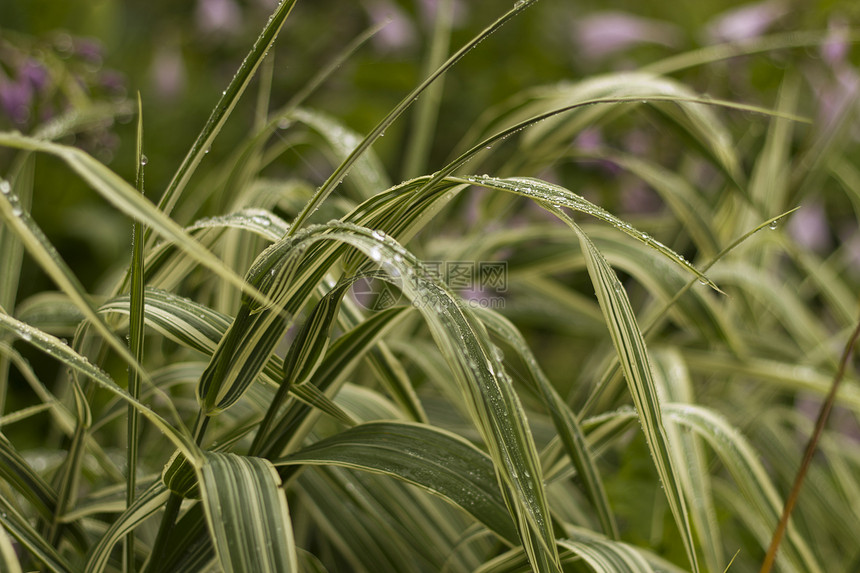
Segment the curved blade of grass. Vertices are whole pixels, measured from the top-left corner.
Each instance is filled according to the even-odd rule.
[[[126,214],[141,221],[167,239],[172,241],[192,258],[208,268],[228,283],[257,297],[261,302],[267,300],[214,255],[188,236],[179,225],[160,211],[123,179],[83,151],[73,147],[51,143],[24,136],[18,133],[0,132],[0,145],[43,152],[59,157],[95,190],[109,202]],[[0,205],[5,205],[7,201],[0,201]]]
[[[569,225],[579,237],[594,287],[617,353],[655,465],[693,570],[699,571],[698,560],[684,496],[672,459],[671,446],[667,440],[661,414],[661,402],[656,390],[648,353],[634,314],[622,285],[602,255],[577,224],[560,209],[547,205],[546,207]]]
[[[678,446],[671,451],[675,457],[675,467],[688,498],[691,518],[700,542],[705,561],[709,571],[719,571],[725,568],[725,557],[722,550],[723,545],[718,523],[708,468],[701,441],[697,436],[679,432],[678,425],[664,419],[666,432],[670,442]],[[659,391],[667,402],[684,403],[691,403],[695,401],[689,373],[679,352],[670,348],[653,353],[654,379]]]
[[[599,157],[610,161],[634,174],[656,191],[672,210],[698,248],[703,259],[710,259],[719,251],[718,240],[713,231],[716,227],[712,220],[711,209],[690,182],[676,173],[657,164],[631,155],[600,151]]]
[[[393,307],[376,314],[363,321],[337,339],[331,346],[312,381],[321,392],[329,391],[365,356],[368,351],[404,314],[405,307]],[[277,424],[268,435],[260,439],[259,451],[252,450],[253,454],[259,454],[266,457],[279,456],[291,441],[298,442],[305,434],[297,429],[302,423],[306,423],[311,412],[309,408],[302,404],[291,408],[281,416]]]
[[[16,555],[15,550],[4,527],[0,527],[0,564],[2,564],[2,569],[10,573],[22,573],[20,563]]]
[[[48,569],[57,573],[70,573],[76,569],[32,527],[26,517],[19,513],[13,504],[3,496],[0,496],[0,528],[4,528],[8,532],[40,562]]]
[[[242,457],[232,454],[207,453],[199,474],[201,495],[208,525],[220,566],[226,572],[243,571],[287,573],[298,571],[296,551],[285,494],[280,488],[281,480],[271,463],[261,458]]]
[[[269,404],[264,418],[261,422],[250,452],[257,452],[270,431],[291,387],[305,383],[315,373],[323,359],[330,340],[330,333],[344,295],[352,282],[343,280],[340,284],[327,293],[313,309],[290,346],[284,362],[284,376],[275,396]]]
[[[526,366],[532,383],[540,396],[552,419],[557,432],[563,443],[567,454],[576,469],[588,497],[596,512],[605,534],[612,539],[619,539],[618,528],[613,515],[599,471],[586,443],[585,437],[576,417],[547,378],[525,340],[515,326],[502,316],[487,309],[481,309],[478,314],[484,324],[491,330],[512,346]]]
[[[721,251],[716,256],[703,266],[703,272],[707,272],[710,268],[755,234],[765,228],[771,228],[797,209],[795,208],[770,219],[752,229],[739,237]],[[656,312],[643,331],[646,337],[656,330],[667,313],[681,298],[689,290],[695,285],[696,280],[691,280],[674,295],[660,310]],[[601,394],[615,377],[618,370],[617,360],[604,374],[595,387],[581,411],[583,415],[587,414]],[[733,342],[735,337],[726,337],[726,341],[732,346],[737,347]]]
[[[177,343],[211,356],[230,327],[230,317],[213,310],[192,300],[156,289],[146,288],[145,320],[147,325]],[[289,391],[304,401],[345,422],[350,421],[328,398],[311,392],[303,387],[292,387]],[[270,387],[277,387],[283,377],[283,361],[273,354],[266,362],[261,373],[262,380]],[[99,312],[129,314],[129,302],[127,296],[120,296],[113,299],[102,306]]]
[[[517,543],[517,533],[498,487],[492,461],[488,456],[457,435],[432,426],[403,422],[372,422],[357,426],[315,443],[291,455],[273,462],[275,466],[290,465],[334,465],[387,475],[423,488],[459,506],[508,543]]]
[[[90,552],[86,564],[86,572],[100,573],[107,568],[109,559],[114,546],[135,529],[163,508],[170,494],[160,482],[156,481],[153,485],[136,497],[132,504],[128,506],[122,514],[115,519]]]
[[[85,357],[77,353],[65,343],[54,337],[17,320],[7,314],[0,312],[0,332],[8,332],[13,334],[82,375],[87,377],[103,388],[132,405],[165,434],[168,439],[188,457],[196,460],[199,450],[187,434],[175,428],[155,412],[129,395],[127,391],[120,387],[103,371],[94,365]]]
[[[144,313],[146,325],[172,340],[178,343],[208,355],[211,355],[229,327],[231,318],[194,301],[159,289],[147,288],[145,292],[145,302]],[[130,314],[129,296],[120,296],[109,301],[100,307],[99,312],[108,313]]]
[[[302,123],[319,133],[325,140],[332,151],[336,164],[345,161],[361,142],[360,136],[356,133],[342,125],[336,120],[321,112],[303,108],[298,108],[284,115],[282,119]],[[363,198],[367,198],[391,186],[382,164],[376,154],[371,149],[367,149],[355,162],[350,171],[351,179]]]
[[[502,365],[491,349],[491,343],[484,328],[463,302],[451,295],[446,286],[427,272],[410,252],[380,232],[346,223],[333,222],[312,228],[297,238],[308,245],[325,240],[349,245],[360,250],[371,259],[391,266],[402,280],[402,289],[408,298],[420,300],[419,308],[459,384],[478,428],[482,433],[499,474],[499,481],[516,517],[522,541],[534,566],[539,569],[559,570],[558,559],[536,450],[520,402]],[[282,245],[289,245],[293,238],[288,236]]]
[[[58,496],[54,489],[37,473],[30,466],[4,435],[0,434],[0,475],[23,499],[27,500],[45,522],[51,523],[57,513]],[[71,527],[68,538],[76,548],[86,548],[86,537],[80,527],[76,524]]]
[[[595,572],[641,573],[654,572],[650,564],[636,551],[626,544],[620,542],[604,540],[582,536],[572,539],[564,539],[559,541],[559,546],[566,549],[579,556],[590,565]]]
[[[275,10],[231,81],[222,94],[206,123],[163,194],[158,204],[158,209],[166,215],[170,214],[194,172],[250,82],[260,64],[268,52],[297,0],[282,0]]]
[[[715,290],[720,291],[716,285],[686,259],[646,233],[640,231],[598,206],[560,186],[531,178],[500,178],[484,176],[470,176],[462,181],[490,189],[495,189],[513,193],[528,197],[537,201],[570,208],[612,224],[617,229],[661,253],[674,263],[682,267]]]
[[[314,213],[346,176],[354,164],[401,114],[436,80],[440,77],[478,44],[523,10],[534,4],[538,0],[520,0],[508,11],[452,55],[448,60],[407,95],[385,116],[338,167],[316,192],[313,197],[297,216],[293,222],[288,234],[292,235],[302,227],[310,215]]]
[[[689,428],[705,439],[719,456],[733,477],[736,486],[743,495],[745,501],[757,521],[756,530],[751,532],[764,550],[770,540],[770,533],[777,522],[782,504],[776,489],[759,459],[758,455],[743,436],[721,416],[705,408],[689,404],[664,404],[664,412],[672,420]],[[823,570],[802,537],[792,527],[788,528],[788,544],[784,546],[782,556],[795,571],[819,572]]]

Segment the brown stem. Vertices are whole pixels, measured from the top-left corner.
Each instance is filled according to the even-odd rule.
[[[844,350],[830,391],[820,410],[813,432],[807,445],[806,450],[791,491],[785,502],[784,509],[759,573],[770,573],[781,541],[784,535],[791,514],[798,498],[804,479],[809,468],[818,443],[836,398],[838,388],[844,376],[852,350],[860,336],[860,323],[859,321]]]

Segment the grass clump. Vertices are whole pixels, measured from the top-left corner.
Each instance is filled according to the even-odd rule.
[[[504,25],[534,24],[535,0],[519,1],[445,57],[458,38],[455,2],[440,2],[429,33],[422,78],[363,131],[313,105],[342,64],[363,51],[380,28],[361,33],[278,109],[276,45],[285,21],[319,16],[289,0],[279,3],[162,191],[144,176],[161,154],[144,129],[151,110],[144,97],[137,100],[133,177],[74,143],[73,136],[130,114],[128,101],[79,101],[41,127],[12,116],[20,129],[0,131],[0,415],[0,556],[4,570],[101,571],[748,571],[773,558],[780,571],[854,571],[860,559],[852,534],[860,527],[857,376],[849,361],[858,312],[852,250],[857,238],[856,98],[821,110],[808,105],[813,84],[790,68],[747,98],[701,89],[702,79],[758,58],[788,59],[803,69],[806,52],[836,40],[817,31],[735,39],[639,64],[636,71],[596,71],[575,81],[535,83],[488,104],[458,90],[457,101],[482,112],[451,129],[447,95],[474,54],[491,53]],[[96,274],[81,272],[39,205],[44,183],[57,170],[95,193],[132,245]],[[797,501],[778,553],[769,547],[787,496]],[[251,110],[245,134],[231,141],[231,117]],[[849,52],[826,57],[838,74],[854,70]],[[832,425],[812,424],[821,405],[836,417]]]

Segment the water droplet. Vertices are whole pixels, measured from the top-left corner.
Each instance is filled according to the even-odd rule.
[[[210,148],[206,148],[204,151],[204,154],[208,154],[210,152]]]
[[[8,181],[4,180],[0,180],[0,193],[7,195],[11,192],[11,186]]]
[[[253,222],[262,226],[267,227],[271,225],[271,220],[265,217],[261,216],[253,216],[252,219]]]
[[[378,247],[374,247],[370,250],[369,257],[375,261],[380,261],[382,257],[380,249]]]
[[[148,161],[148,159],[146,155],[141,155],[140,160],[141,167],[147,165]]]
[[[384,240],[385,238],[385,234],[381,231],[377,230],[373,230],[372,232],[372,236],[377,239],[380,240]]]
[[[32,339],[32,335],[28,332],[21,332],[20,335],[21,338],[26,341],[30,341]]]
[[[277,123],[277,127],[280,129],[286,129],[290,126],[291,122],[289,119],[285,118],[281,118]]]
[[[704,279],[701,278],[698,280],[699,284],[700,284],[704,286],[708,286],[708,281],[707,281]]]
[[[17,204],[13,206],[12,210],[12,214],[17,217],[21,216],[23,212],[21,207]]]
[[[778,220],[773,220],[768,226],[769,229],[772,230],[776,230],[778,227]]]

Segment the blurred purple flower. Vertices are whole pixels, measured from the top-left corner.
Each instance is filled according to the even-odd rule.
[[[377,48],[383,51],[395,51],[411,47],[414,43],[416,33],[414,27],[407,14],[395,4],[387,0],[378,0],[365,6],[371,19],[374,24],[382,23],[387,21],[387,23],[373,39],[373,41]]]
[[[832,66],[844,62],[849,49],[850,41],[850,29],[846,22],[840,18],[832,18],[828,24],[828,33],[821,47],[821,53],[823,60]]]
[[[240,31],[242,23],[242,13],[240,8],[234,0],[198,0],[196,5],[195,22],[198,30],[206,34],[221,33],[234,34]]]
[[[831,74],[826,74],[822,68],[812,68],[807,70],[811,85],[816,93],[816,100],[819,105],[819,116],[827,129],[832,128],[845,117],[846,113],[850,113],[851,108],[856,105],[857,99],[860,92],[860,77],[853,67],[845,65],[837,65]]]
[[[582,56],[594,60],[619,52],[636,45],[646,43],[657,44],[670,47],[678,44],[680,40],[679,30],[669,23],[657,20],[643,18],[623,12],[606,11],[589,14],[574,23],[574,40]]]
[[[658,195],[642,181],[638,179],[622,184],[621,193],[621,199],[622,207],[625,212],[641,214],[658,212],[662,208],[662,203]]]
[[[420,12],[422,24],[428,29],[432,29],[434,23],[436,18],[436,12],[441,0],[420,0],[418,5]],[[454,28],[460,28],[462,24],[468,20],[467,6],[460,0],[454,0],[452,3],[452,24]]]
[[[586,128],[581,131],[574,140],[574,145],[586,152],[593,152],[603,147],[604,142],[601,130],[598,128]]]
[[[100,74],[99,78],[101,86],[111,94],[118,95],[124,95],[126,91],[126,78],[122,73],[115,70],[105,70]]]
[[[0,78],[0,107],[5,115],[9,117],[12,121],[18,124],[25,124],[29,118],[31,105],[33,98],[33,88],[27,80],[13,81],[7,78]]]
[[[804,206],[791,217],[787,226],[788,232],[797,243],[813,251],[822,252],[829,250],[831,246],[830,226],[828,222],[824,208],[820,203],[811,203]]]
[[[75,38],[73,44],[74,53],[82,59],[87,62],[98,65],[101,64],[103,51],[100,43],[96,40],[88,38]]]
[[[184,90],[186,81],[186,73],[185,66],[180,49],[172,43],[159,43],[150,68],[150,76],[158,95],[166,100],[175,97]]]
[[[22,66],[18,73],[22,81],[27,81],[34,90],[38,92],[44,89],[48,82],[49,77],[46,69],[37,61],[29,58]]]
[[[714,42],[727,42],[747,40],[755,38],[763,34],[778,20],[788,13],[788,6],[781,0],[767,0],[763,2],[744,5],[719,14],[709,22],[706,28],[709,39]]]

